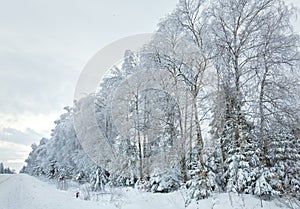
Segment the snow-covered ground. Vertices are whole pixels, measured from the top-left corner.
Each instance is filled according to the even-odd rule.
[[[36,178],[22,174],[18,174],[16,175],[0,175],[0,209],[113,209],[117,208],[132,209],[184,209],[184,194],[181,192],[176,192],[168,194],[157,194],[142,192],[132,189],[119,189],[109,190],[104,194],[98,194],[98,196],[93,196],[94,200],[98,199],[98,201],[86,201],[81,199],[82,197],[76,200],[74,192],[76,188],[70,187],[69,191],[58,190],[54,184],[50,184],[39,180]],[[261,208],[261,203],[259,199],[249,195],[238,196],[233,194],[217,194],[210,198],[189,205],[188,209],[204,209],[208,208],[219,209],[252,209]],[[263,208],[270,209],[288,208],[283,206],[279,201],[262,201]]]

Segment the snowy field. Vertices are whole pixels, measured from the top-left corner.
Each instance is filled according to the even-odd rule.
[[[81,199],[82,197],[76,200],[74,193],[74,188],[70,188],[68,191],[58,190],[55,185],[44,182],[30,176],[22,174],[15,175],[0,175],[0,209],[113,209],[117,208],[132,209],[184,209],[184,194],[181,192],[176,192],[168,194],[157,194],[142,192],[133,189],[109,190],[106,194],[98,195],[98,201],[86,201]],[[259,199],[249,195],[238,196],[233,194],[218,194],[208,199],[195,203],[195,202],[188,206],[189,209],[212,209],[250,209],[261,208],[261,203]],[[269,209],[290,208],[277,201],[262,201],[263,208]]]

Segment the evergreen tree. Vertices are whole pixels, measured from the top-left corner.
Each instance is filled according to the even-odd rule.
[[[299,196],[300,188],[300,180],[299,176],[300,170],[300,163],[299,165],[300,159],[299,151],[300,147],[299,144],[299,140],[294,133],[284,130],[279,130],[278,132],[274,133],[272,141],[270,147],[270,157],[272,165],[271,170],[274,174],[274,177],[272,181],[272,186],[278,191],[284,194],[291,194],[295,196]]]
[[[4,166],[2,162],[0,164],[0,174],[4,173]]]

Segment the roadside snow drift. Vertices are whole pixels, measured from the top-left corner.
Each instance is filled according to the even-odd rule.
[[[17,175],[0,175],[0,209],[113,209],[117,208],[132,209],[184,209],[184,192],[177,192],[166,194],[155,193],[157,194],[143,192],[133,189],[119,189],[109,190],[108,192],[97,197],[98,201],[86,201],[79,198],[75,199],[74,188],[70,188],[69,191],[64,191],[56,189],[55,185],[49,184],[27,175],[23,174],[19,174]],[[189,209],[195,209],[199,208],[204,209],[236,209],[252,209],[261,208],[261,203],[259,199],[249,195],[244,195],[238,196],[234,194],[217,194],[208,199],[197,202],[199,203],[194,202],[187,207]],[[272,209],[287,208],[277,201],[262,201],[263,208]]]

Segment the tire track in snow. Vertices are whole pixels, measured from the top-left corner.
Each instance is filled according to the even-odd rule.
[[[1,185],[3,183],[14,177],[16,176],[14,174],[10,174],[13,176],[10,176],[1,181],[0,182]]]

